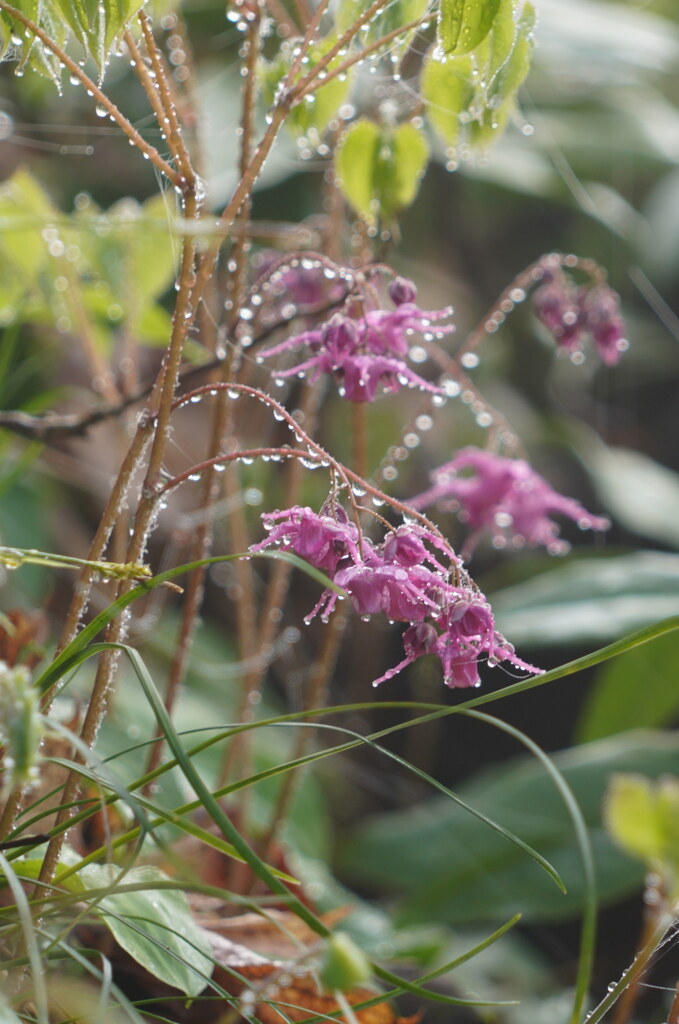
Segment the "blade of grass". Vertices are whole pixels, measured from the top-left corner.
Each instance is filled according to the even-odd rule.
[[[467,711],[467,715],[497,728],[513,737],[530,751],[542,764],[561,796],[572,822],[582,863],[584,886],[584,905],[575,992],[570,1024],[577,1024],[587,997],[592,974],[595,948],[597,909],[596,879],[592,846],[586,823],[577,801],[567,781],[549,756],[531,739],[517,728],[499,719],[481,712]]]

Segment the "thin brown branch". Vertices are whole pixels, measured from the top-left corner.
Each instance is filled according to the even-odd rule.
[[[184,179],[184,188],[192,190],[195,186],[195,177],[190,156],[184,142],[170,83],[162,55],[156,43],[150,20],[142,8],[137,15],[142,31],[147,51],[155,77],[162,112],[159,121],[161,130],[167,137],[168,144]]]
[[[127,396],[121,402],[104,406],[84,413],[74,414],[60,414],[53,412],[31,414],[18,410],[0,411],[0,427],[29,440],[36,440],[49,445],[70,437],[81,437],[100,422],[120,416],[124,411],[149,396],[156,384],[148,384],[134,394]],[[184,386],[193,380],[222,366],[225,361],[225,356],[218,356],[197,366],[189,367],[180,374],[179,385]],[[282,318],[262,329],[255,337],[253,345],[260,344],[278,331],[285,328],[302,314],[296,310],[293,316]],[[304,315],[319,316],[343,304],[346,294],[336,300],[311,306],[304,310]]]

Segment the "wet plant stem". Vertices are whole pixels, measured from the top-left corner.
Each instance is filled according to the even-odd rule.
[[[160,101],[161,110],[159,124],[162,132],[166,135],[168,144],[174,156],[185,183],[193,187],[195,183],[195,177],[190,156],[185,145],[169,78],[163,56],[156,43],[150,20],[142,8],[137,15],[154,75],[154,80]]]
[[[367,474],[367,437],[366,404],[361,402],[353,402],[351,411],[352,421],[353,467],[354,472],[361,478],[365,478]]]
[[[184,236],[177,297],[173,320],[172,335],[151,400],[151,407],[146,414],[153,423],[149,457],[139,505],[136,514],[127,554],[135,561],[141,561],[159,501],[159,485],[162,463],[168,439],[168,428],[187,330],[192,314],[191,285],[194,278],[195,246],[192,236]],[[108,694],[114,679],[117,662],[114,652],[104,652],[100,658],[95,680],[82,725],[80,738],[85,749],[92,749],[105,712]],[[37,899],[52,882],[67,832],[63,832],[54,837],[48,845],[34,894]],[[80,775],[75,767],[68,775],[63,791],[61,807],[56,820],[57,827],[69,819],[80,788]],[[106,632],[106,640],[115,643],[123,642],[127,632],[127,617],[120,616],[111,622]],[[199,210],[195,195],[189,194],[185,201],[185,215],[194,218]],[[131,583],[124,581],[118,587],[117,598],[130,589]],[[77,752],[73,757],[77,763],[83,759]],[[137,448],[137,433],[130,450]]]
[[[662,886],[647,880],[644,893],[645,899],[644,919],[638,946],[639,951],[635,959],[635,966],[639,969],[623,992],[615,1007],[615,1011],[612,1018],[612,1024],[627,1024],[631,1018],[640,995],[642,979],[656,952],[652,945],[652,939],[663,918],[667,917],[668,909]]]
[[[308,685],[303,708],[305,711],[325,706],[328,693],[328,682],[334,671],[340,647],[349,619],[348,615],[337,610],[333,615],[324,634],[323,645],[318,657],[309,669]],[[279,833],[287,818],[300,778],[301,768],[293,768],[284,774],[274,806],[268,831],[262,843],[262,857],[267,863],[273,859],[273,849]],[[294,761],[303,757],[308,752],[316,730],[304,728],[299,730],[290,759]]]
[[[166,710],[171,716],[184,679],[188,658],[204,593],[206,567],[201,567],[192,572],[183,603],[179,633],[172,662],[164,701]],[[246,74],[242,97],[240,172],[244,171],[250,157],[256,100],[256,67],[259,54],[260,20],[256,17],[248,26],[246,42]],[[217,498],[220,480],[213,463],[201,476],[199,507],[203,513],[200,520],[191,549],[190,561],[198,561],[208,557],[212,549],[213,533],[213,519],[209,512]],[[221,389],[216,396],[208,455],[208,461],[217,457],[222,450],[223,438],[234,434],[233,407],[225,390]],[[237,235],[232,254],[235,265],[230,282],[231,300],[236,319],[247,285],[247,256],[250,242],[244,230]],[[230,354],[217,370],[216,379],[223,383],[228,382],[237,363],[237,351],[231,348]],[[163,746],[161,735],[156,731],[156,742],[151,745],[146,773],[152,773],[161,761]],[[244,227],[249,223],[250,203],[246,200],[239,214],[239,219]],[[252,584],[252,570],[248,564],[247,569],[250,575],[249,598],[244,604],[254,606],[254,590]],[[246,629],[254,616],[246,613]],[[247,547],[247,536],[238,538]],[[247,587],[249,581],[241,579],[241,586]],[[236,550],[245,550],[236,543]],[[250,650],[242,655],[247,658]]]

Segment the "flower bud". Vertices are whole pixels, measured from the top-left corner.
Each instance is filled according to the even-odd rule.
[[[32,687],[28,670],[23,666],[10,667],[4,662],[0,662],[0,796],[5,796],[18,786],[34,781],[37,771],[38,754],[43,731],[36,690]]]
[[[344,991],[351,989],[365,983],[370,980],[372,973],[369,960],[363,952],[346,933],[338,932],[328,938],[322,962],[319,971],[319,978],[324,989],[331,991],[339,990]]]
[[[396,306],[414,302],[417,294],[417,289],[413,282],[402,277],[396,277],[390,283],[388,289],[390,298]]]

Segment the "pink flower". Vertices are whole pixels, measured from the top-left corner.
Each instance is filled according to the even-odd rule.
[[[264,513],[262,517],[265,528],[271,532],[264,541],[251,546],[250,551],[258,552],[276,545],[290,550],[316,567],[332,575],[340,562],[347,557],[358,559],[358,531],[355,525],[349,522],[341,506],[334,505],[332,510],[335,515],[317,514],[307,507],[294,506],[287,510]]]
[[[583,336],[578,297],[578,292],[572,280],[560,271],[556,270],[545,273],[545,283],[533,293],[533,308],[538,318],[554,337],[558,347],[570,352],[580,350]]]
[[[478,660],[482,658],[493,664],[504,661],[529,672],[539,671],[516,656],[511,645],[496,631],[491,608],[484,596],[469,581],[453,551],[442,540],[421,524],[405,524],[389,534],[381,545],[375,546],[365,538],[358,545],[358,530],[347,518],[340,506],[333,502],[325,506],[326,512],[318,515],[308,508],[294,507],[288,510],[264,514],[263,519],[271,534],[266,540],[250,547],[252,551],[260,551],[275,544],[292,550],[331,575],[334,583],[348,594],[358,614],[365,618],[382,611],[389,620],[409,623],[403,635],[405,659],[374,682],[374,686],[393,677],[424,654],[435,653],[442,664],[445,684],[451,687],[479,686]],[[340,597],[334,590],[326,589],[305,621],[309,622],[318,614],[325,621]],[[429,550],[431,546],[448,558],[447,567]],[[455,584],[450,581],[450,572],[455,571]]]
[[[614,365],[619,361],[621,354],[629,347],[625,335],[625,325],[620,312],[620,297],[609,286],[602,284],[590,289],[581,296],[580,304],[582,323],[592,337],[600,357],[606,365]]]
[[[550,270],[545,273],[545,283],[534,292],[533,305],[538,318],[554,337],[558,347],[572,353],[581,354],[586,337],[590,336],[601,359],[606,365],[615,365],[629,345],[625,337],[625,327],[620,310],[620,296],[606,284],[597,284],[590,287],[577,288],[572,280],[560,270]]]
[[[558,493],[525,460],[504,458],[487,451],[469,447],[461,450],[455,458],[432,473],[433,487],[408,502],[412,507],[419,510],[436,503],[445,510],[457,512],[459,518],[475,531],[467,544],[467,555],[471,551],[481,529],[490,529],[495,547],[504,547],[510,540],[516,547],[525,544],[532,546],[544,545],[552,554],[561,554],[568,550],[568,543],[558,537],[558,524],[550,517],[556,513],[575,520],[581,529],[605,530],[610,524],[607,519],[591,515],[579,502]],[[472,475],[461,475],[471,469]]]
[[[439,394],[446,394],[443,390],[428,382],[412,370],[405,361],[409,356],[411,336],[417,332],[431,333],[433,323],[450,315],[451,309],[428,312],[420,309],[413,301],[415,289],[411,282],[396,278],[389,289],[396,307],[392,310],[374,309],[357,318],[336,314],[322,327],[292,337],[261,352],[259,360],[306,346],[311,353],[310,357],[282,371],[276,371],[275,376],[280,379],[312,373],[310,379],[313,383],[325,374],[333,376],[338,382],[340,394],[353,402],[373,402],[380,389],[387,392],[397,391],[403,386],[417,388]],[[451,325],[437,327],[436,333],[440,335],[453,330]]]
[[[479,686],[478,658],[485,658],[490,666],[506,661],[525,671],[537,674],[540,670],[516,656],[513,648],[496,629],[490,605],[480,592],[465,587],[451,587],[447,596],[447,604],[434,619],[435,625],[425,622],[412,625],[404,632],[403,641],[406,656],[403,661],[373,682],[374,687],[393,677],[418,658],[427,654],[435,654],[442,664],[444,684],[452,688],[465,688]]]

